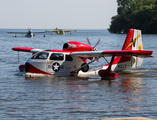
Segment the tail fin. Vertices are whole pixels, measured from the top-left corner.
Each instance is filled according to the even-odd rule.
[[[123,46],[122,50],[143,50],[143,44],[142,39],[141,30],[131,29],[129,29],[126,39]]]
[[[128,33],[123,46],[122,49],[123,50],[143,50],[143,44],[142,39],[141,30],[131,29],[129,29]],[[114,69],[111,70],[118,71],[129,69],[136,68],[142,65],[143,59],[143,58],[133,56],[131,57],[125,57],[124,56],[120,57],[115,58],[114,62],[115,61],[118,61],[118,65],[112,68]]]

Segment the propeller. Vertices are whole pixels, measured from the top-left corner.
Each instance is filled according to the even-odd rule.
[[[91,46],[89,39],[88,38],[86,39],[89,45]]]
[[[96,50],[98,50],[94,48],[100,43],[101,39],[100,38],[93,48]],[[88,38],[86,39],[89,45],[91,46],[91,44]]]
[[[94,51],[98,51],[97,50],[95,47],[100,43],[101,39],[99,39],[93,48],[94,48]],[[86,39],[89,45],[91,46],[91,44],[88,38]],[[99,62],[99,60],[96,61]],[[95,58],[97,58],[96,56]]]
[[[95,46],[92,48],[94,48],[98,45],[101,40],[102,39],[99,39]]]

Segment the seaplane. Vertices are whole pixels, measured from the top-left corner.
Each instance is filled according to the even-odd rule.
[[[26,37],[31,37],[29,38],[33,37],[33,33],[31,29],[32,28],[28,29],[28,31],[25,36]]]
[[[69,76],[90,75],[98,75],[103,78],[106,77],[117,78],[117,72],[120,71],[136,68],[142,65],[143,59],[144,58],[153,57],[152,55],[153,51],[143,50],[143,44],[142,39],[141,30],[133,29],[129,29],[129,30],[122,48],[121,50],[98,51],[95,47],[99,44],[100,40],[100,38],[97,43],[93,48],[90,44],[89,39],[87,39],[88,44],[83,43],[75,41],[69,41],[63,44],[63,48],[62,50],[50,49],[47,50],[39,49],[24,47],[13,47],[12,50],[14,51],[29,52],[33,54],[27,59],[27,60],[25,64],[19,66],[19,69],[25,71],[25,73],[40,74],[48,75],[65,76]],[[106,60],[106,57],[110,57],[109,60],[111,57],[111,60],[100,68],[91,70],[89,70],[89,65],[101,58],[105,58],[103,59]]]
[[[28,32],[8,32],[8,34],[21,34],[25,34],[25,37],[31,38],[35,36],[33,33],[31,28],[28,28]],[[33,32],[36,33],[46,33],[44,32]],[[17,37],[19,36],[15,35],[15,37]]]
[[[71,32],[69,33],[72,34],[71,31],[77,31],[75,30],[66,30],[58,29],[57,26],[55,30],[47,30],[44,32],[51,32],[52,35],[53,33],[54,32],[59,35],[64,35],[66,31],[67,32]]]

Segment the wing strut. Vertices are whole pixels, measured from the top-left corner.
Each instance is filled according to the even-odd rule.
[[[85,64],[82,66],[76,69],[70,73],[70,76],[74,76],[78,74],[79,70],[80,70],[84,67],[88,65],[101,58],[102,57],[98,57],[96,58],[90,62]]]
[[[114,61],[115,55],[113,55],[111,59],[111,63],[110,61],[108,68],[104,70],[103,69],[98,71],[98,73],[102,78],[105,77],[111,77],[116,78],[117,77],[117,73],[112,71],[111,69],[113,61]]]
[[[19,61],[19,50],[18,52],[18,63]]]
[[[103,57],[106,61],[109,65],[109,63],[108,60],[104,57]]]

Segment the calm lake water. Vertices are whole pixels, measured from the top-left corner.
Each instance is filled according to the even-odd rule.
[[[46,33],[46,37],[43,37],[44,33],[40,34],[35,34],[35,38],[25,38],[24,35],[17,34],[18,38],[14,38],[15,34],[7,34],[7,32],[24,31],[28,32],[26,30],[0,29],[0,64],[1,68],[0,75],[0,119],[38,119],[45,119],[95,119],[128,117],[139,117],[139,116],[157,119],[157,35],[142,35],[144,47],[147,50],[154,50],[153,54],[154,58],[145,58],[142,66],[136,69],[122,72],[123,73],[118,73],[118,78],[110,80],[103,80],[98,75],[86,77],[56,77],[52,76],[36,77],[25,77],[23,72],[19,72],[18,66],[24,63],[31,54],[22,52],[19,53],[20,58],[18,63],[18,52],[10,50],[13,47],[28,47],[44,49],[62,49],[64,43],[71,40],[87,43],[86,38],[88,37],[93,47],[95,45],[99,38],[101,38],[101,42],[96,48],[99,50],[119,50],[122,48],[126,35],[127,34],[112,34],[105,30],[77,30],[77,32],[72,32],[72,34],[67,33],[64,35],[58,35]],[[98,67],[106,64],[106,60],[102,59],[98,61],[100,63],[95,62],[90,65],[90,68]],[[45,31],[43,30],[32,30],[35,31]]]

